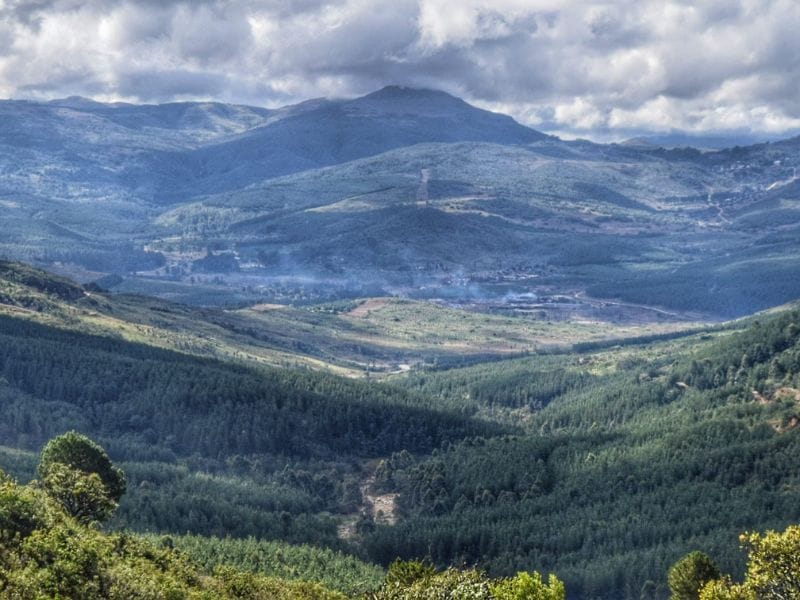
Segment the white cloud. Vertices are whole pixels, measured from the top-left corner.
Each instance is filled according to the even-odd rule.
[[[353,96],[391,83],[442,88],[483,106],[510,112],[521,120],[550,129],[588,135],[616,130],[688,129],[692,130],[745,129],[774,133],[799,126],[800,103],[800,4],[793,0],[465,0],[294,0],[0,0],[0,94],[13,97],[49,97],[79,94],[105,99],[160,101],[195,98],[272,105],[318,96]]]

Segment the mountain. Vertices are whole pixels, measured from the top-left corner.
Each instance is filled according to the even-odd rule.
[[[509,117],[478,109],[446,93],[427,90],[388,87],[364,97],[348,101],[323,102],[320,106],[251,129],[235,138],[199,148],[174,161],[184,163],[186,181],[191,183],[191,188],[177,191],[171,197],[180,200],[192,195],[236,189],[261,180],[315,168],[343,163],[402,147],[429,142],[486,141],[519,145],[548,137],[518,124]]]
[[[629,320],[632,313],[681,319],[720,318],[745,314],[800,297],[797,167],[800,157],[796,140],[704,152],[639,144],[611,145],[563,141],[522,126],[509,117],[481,110],[443,92],[391,86],[358,99],[314,100],[276,110],[211,103],[177,103],[161,105],[102,104],[78,97],[45,103],[0,101],[0,254],[54,268],[85,281],[101,278],[114,289],[155,294],[197,304],[254,303],[290,297],[297,303],[377,295],[419,295],[487,305],[528,294],[549,305],[574,305],[573,315],[606,306],[604,318]]]
[[[16,162],[4,165],[4,193],[23,193],[55,199],[87,200],[86,195],[130,197],[151,202],[164,202],[166,198],[183,199],[222,189],[314,167],[335,164],[416,143],[438,141],[499,141],[503,143],[523,143],[547,137],[514,122],[511,118],[478,109],[442,92],[389,87],[360,99],[339,101],[311,101],[275,110],[215,103],[175,103],[159,105],[104,104],[76,97],[44,103],[13,101],[0,101],[0,147],[7,158],[15,155]],[[25,183],[21,173],[44,172],[41,176]],[[64,186],[69,182],[79,182],[87,186],[79,188]],[[103,182],[107,191],[87,189]]]
[[[171,209],[157,217],[151,249],[174,253],[178,239],[187,251],[203,252],[211,239],[221,248],[236,252],[246,269],[230,277],[241,282],[258,273],[265,281],[302,275],[307,286],[371,284],[387,293],[418,294],[474,300],[531,292],[550,297],[578,287],[593,297],[717,316],[738,316],[800,296],[795,269],[799,235],[793,165],[799,156],[789,142],[705,155],[693,150],[639,150],[583,143],[546,140],[522,146],[472,142],[419,144],[343,164],[274,179]]]
[[[673,131],[668,133],[655,134],[645,134],[620,142],[625,145],[648,145],[669,148],[683,148],[688,147],[709,150],[720,150],[737,146],[749,146],[772,141],[780,141],[775,136],[757,135],[747,132],[723,134],[698,134],[679,131]],[[796,134],[796,130],[794,133],[790,132],[783,137]]]

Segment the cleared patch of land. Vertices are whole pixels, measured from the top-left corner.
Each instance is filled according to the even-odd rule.
[[[69,283],[67,296],[18,282],[8,275],[0,280],[0,314],[22,315],[36,321],[78,331],[113,336],[192,354],[276,366],[299,366],[326,370],[353,377],[384,375],[408,371],[422,367],[445,367],[545,351],[566,350],[576,343],[596,342],[678,332],[698,328],[697,322],[667,322],[623,325],[595,320],[553,322],[530,315],[499,315],[458,308],[432,302],[391,298],[376,298],[299,308],[276,304],[261,304],[238,310],[198,309],[151,298],[90,292]]]

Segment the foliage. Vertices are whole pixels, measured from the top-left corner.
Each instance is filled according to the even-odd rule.
[[[345,596],[339,592],[328,590],[318,583],[306,582],[286,581],[258,576],[237,571],[229,567],[220,567],[214,570],[214,576],[218,584],[215,588],[215,593],[219,593],[221,597],[227,597],[241,600],[345,600]]]
[[[107,520],[118,506],[112,498],[103,482],[97,473],[87,473],[60,463],[53,463],[44,472],[41,482],[43,488],[51,497],[59,502],[67,513],[83,523],[89,523],[95,521],[101,522]]]
[[[498,600],[564,600],[566,596],[565,585],[553,573],[549,574],[547,583],[544,582],[540,573],[534,571],[533,573],[525,572],[518,573],[515,577],[501,580],[491,586],[493,596]]]
[[[436,574],[436,570],[434,566],[427,561],[413,560],[403,561],[397,558],[389,567],[385,579],[385,583],[390,586],[397,584],[404,586],[408,586],[417,581],[429,578]]]
[[[34,486],[20,486],[0,472],[0,595],[11,598],[39,598],[43,597],[124,600],[136,598],[157,600],[174,598],[260,600],[344,600],[348,596],[313,582],[285,580],[241,571],[222,563],[217,564],[211,575],[205,573],[185,555],[177,550],[172,538],[163,538],[157,543],[123,533],[105,534],[74,519],[48,496]],[[375,599],[436,599],[565,600],[563,584],[553,575],[545,585],[539,573],[519,573],[514,579],[492,580],[480,571],[451,569],[439,574],[425,563],[395,564],[383,585],[371,597]],[[348,597],[356,597],[364,592],[352,589]]]
[[[192,535],[180,535],[160,536],[152,535],[145,538],[152,543],[169,546],[183,553],[209,572],[221,565],[230,566],[242,571],[288,580],[300,580],[317,582],[329,589],[339,591],[350,597],[360,596],[379,587],[384,578],[383,569],[343,553],[308,545],[292,545],[276,541],[260,540],[250,537],[241,539],[208,537]]]
[[[437,572],[424,562],[416,561],[395,561],[390,568],[384,585],[373,595],[374,600],[437,600],[443,598],[458,600],[565,600],[565,585],[551,573],[548,578],[548,582],[544,583],[539,573],[520,572],[514,578],[493,580],[480,570],[461,570],[450,568],[443,572]]]
[[[700,595],[700,600],[788,600],[800,597],[800,525],[791,525],[783,532],[769,531],[764,535],[753,532],[742,534],[740,540],[748,550],[748,563],[744,583],[733,585],[728,577],[705,585]]]
[[[38,469],[40,476],[45,477],[55,465],[62,465],[84,473],[93,473],[98,476],[108,495],[112,501],[118,502],[126,490],[126,481],[124,473],[118,468],[113,466],[105,450],[87,437],[74,431],[70,431],[49,441],[42,451]]]
[[[122,470],[114,466],[103,448],[85,436],[74,431],[70,431],[49,441],[42,451],[38,469],[42,485],[49,495],[61,503],[66,512],[84,524],[94,521],[105,521],[113,513],[126,489],[126,479]]]
[[[387,583],[374,594],[373,600],[433,600],[441,598],[451,598],[455,600],[490,600],[492,596],[487,578],[480,571],[461,571],[454,569],[449,569],[442,573],[436,573],[407,583],[397,580],[391,583]]]
[[[63,510],[62,506],[34,486],[20,486],[0,472],[0,595],[4,598],[79,598],[83,600],[177,599],[282,600],[344,600],[345,596],[315,583],[291,582],[238,571],[229,567],[219,569],[210,577],[181,553],[166,545],[158,546],[125,533],[107,534],[79,522]]]
[[[714,562],[705,554],[698,551],[694,551],[683,558],[672,566],[668,573],[668,580],[671,593],[671,600],[698,600],[701,590],[706,583],[720,577],[720,571]]]
[[[45,519],[41,505],[37,501],[37,497],[33,490],[25,488],[19,488],[10,477],[0,470],[0,539],[2,544],[17,543],[28,536],[41,526]]]

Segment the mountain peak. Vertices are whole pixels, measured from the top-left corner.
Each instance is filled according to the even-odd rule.
[[[378,90],[363,97],[363,99],[382,100],[433,99],[441,100],[445,99],[463,102],[463,101],[452,95],[440,90],[425,88],[418,88],[395,85],[389,85]]]
[[[89,98],[81,96],[70,96],[66,98],[50,100],[47,104],[63,108],[82,109],[87,109],[103,107],[107,105]]]
[[[417,143],[424,141],[487,141],[499,143],[529,143],[545,139],[546,135],[517,123],[512,117],[476,107],[462,99],[440,90],[389,85],[373,93],[344,103],[347,113],[370,117],[392,118],[398,121],[392,125],[396,128],[415,119],[419,122],[412,126]],[[424,120],[426,136],[419,135],[418,127]]]

